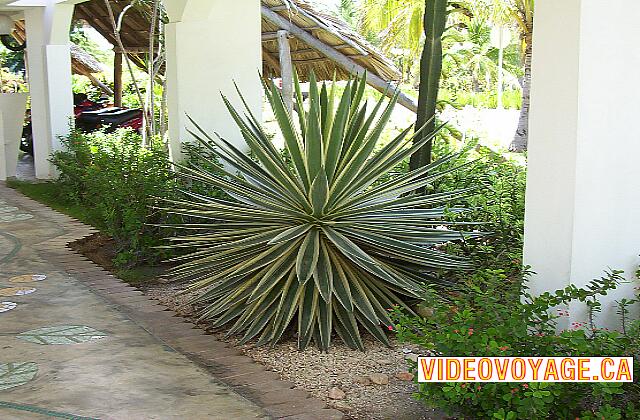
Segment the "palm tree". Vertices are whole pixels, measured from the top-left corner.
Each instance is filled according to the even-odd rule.
[[[523,54],[524,75],[521,80],[522,96],[522,106],[517,129],[510,147],[511,151],[523,151],[527,149],[528,135],[528,122],[530,98],[532,44],[535,0],[489,0],[461,1],[449,0],[450,8],[466,8],[472,10],[472,15],[484,9],[490,12],[490,19],[494,22],[500,24],[515,25],[520,35]],[[394,46],[407,49],[413,57],[417,56],[422,43],[422,23],[425,6],[434,0],[362,0],[363,18],[361,23],[363,31],[379,33],[382,50],[388,50]]]
[[[522,152],[527,149],[528,141],[528,126],[530,102],[531,70],[533,33],[534,25],[534,4],[535,0],[494,0],[504,7],[506,13],[506,17],[517,23],[524,54],[524,76],[521,83],[522,89],[522,106],[518,126],[513,140],[509,148],[511,151]]]
[[[357,26],[358,15],[356,1],[354,0],[341,0],[337,6],[337,15],[344,20],[347,24],[353,28]]]
[[[386,53],[392,48],[400,48],[410,51],[413,57],[417,56],[421,48],[424,34],[423,19],[425,8],[425,0],[398,0],[394,1],[382,0],[362,0],[361,4],[362,16],[360,30],[365,33],[373,32],[378,35],[381,49]]]
[[[469,86],[476,92],[491,88],[499,72],[499,50],[491,44],[491,36],[492,28],[487,17],[480,14],[474,14],[472,18],[466,21],[463,28],[450,30],[444,44],[445,53],[443,58],[446,64],[442,78],[447,79],[452,76],[457,80],[465,82],[465,86]],[[521,58],[516,45],[509,45],[504,52],[503,69],[506,82],[512,85],[517,84],[520,71]]]

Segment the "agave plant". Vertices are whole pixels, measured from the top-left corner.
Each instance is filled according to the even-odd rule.
[[[334,330],[351,348],[363,349],[360,326],[383,343],[389,343],[385,330],[392,325],[387,310],[394,305],[406,306],[407,299],[418,296],[421,285],[435,269],[468,269],[468,262],[437,250],[433,245],[461,238],[461,232],[442,229],[445,203],[468,192],[460,191],[423,196],[410,194],[445,174],[436,170],[447,158],[415,171],[389,178],[388,172],[432,138],[434,134],[412,144],[411,127],[405,130],[378,151],[374,151],[395,104],[395,99],[379,101],[370,112],[364,99],[365,81],[361,79],[349,81],[339,98],[334,84],[319,86],[312,76],[308,105],[305,110],[297,78],[295,83],[298,123],[288,112],[274,83],[264,86],[286,144],[285,153],[276,149],[256,118],[247,107],[244,117],[223,97],[251,152],[247,154],[219,136],[212,138],[194,123],[194,137],[227,165],[218,174],[195,168],[182,167],[182,176],[224,189],[229,199],[211,198],[188,192],[185,201],[173,201],[171,211],[197,221],[179,226],[192,234],[173,238],[175,245],[191,249],[187,255],[177,258],[182,263],[171,272],[174,278],[192,281],[187,292],[197,292],[193,302],[201,308],[200,318],[212,321],[214,327],[229,325],[228,334],[243,333],[242,342],[257,339],[257,344],[276,343],[295,319],[299,349],[304,349],[313,338],[321,350],[328,350]]]

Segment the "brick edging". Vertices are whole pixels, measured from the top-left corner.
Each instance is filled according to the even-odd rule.
[[[295,389],[292,382],[281,380],[279,375],[241,353],[239,349],[217,339],[189,321],[125,282],[76,251],[69,248],[68,244],[88,237],[99,231],[81,222],[60,213],[7,187],[8,191],[13,191],[19,204],[42,217],[58,222],[64,230],[64,234],[31,246],[48,259],[58,264],[67,273],[73,276],[107,301],[114,305],[131,320],[163,343],[209,371],[215,378],[260,407],[273,418],[280,418],[304,420],[337,420],[346,417],[341,411],[330,408],[322,401],[303,390]]]

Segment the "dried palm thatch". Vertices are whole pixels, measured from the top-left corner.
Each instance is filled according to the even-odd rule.
[[[345,22],[322,10],[311,2],[303,0],[262,0],[263,6],[283,16],[296,26],[311,34],[328,46],[338,51],[351,60],[365,68],[369,72],[387,81],[400,79],[401,75],[399,71],[393,63],[359,34],[351,30]],[[339,79],[347,79],[350,75],[350,71],[338,65],[330,58],[294,35],[290,42],[293,61],[302,80],[306,80],[312,70],[319,79],[333,79],[334,71]],[[263,38],[263,52],[278,57],[278,40],[268,37],[280,28],[263,14],[262,24]],[[265,73],[280,76],[280,69],[265,60]]]
[[[367,74],[367,81],[378,90],[391,92],[395,89],[392,83],[400,79],[401,74],[394,64],[360,35],[350,29],[346,23],[327,12],[321,10],[308,0],[261,0],[262,18],[262,35],[263,73],[268,76],[281,77],[277,31],[286,29],[290,35],[291,59],[301,81],[307,81],[312,71],[320,79],[347,79],[355,73],[359,75]],[[120,36],[126,53],[135,64],[144,69],[149,48],[150,9],[147,3],[128,0],[109,0],[120,29]],[[118,45],[104,0],[91,0],[77,5],[75,9],[75,18],[84,20],[92,26],[113,45]],[[413,110],[416,104],[410,99],[401,94],[397,102]]]
[[[90,74],[100,73],[104,71],[103,65],[91,54],[77,45],[72,43],[70,49],[72,64],[72,69],[75,74],[87,75]],[[23,43],[26,39],[25,21],[16,21],[14,27],[13,36],[18,42]]]
[[[90,73],[102,73],[104,69],[103,65],[92,55],[88,52],[79,46],[72,43],[70,46],[71,55],[72,59],[72,67],[78,68],[82,68],[82,71],[77,72],[83,74]]]
[[[105,93],[109,95],[113,95],[113,90],[108,86],[97,78],[94,74],[104,72],[105,68],[94,56],[76,44],[71,43],[70,48],[72,73],[85,76],[89,78],[91,82]],[[12,35],[19,43],[24,43],[26,39],[25,21],[15,21],[14,28]]]

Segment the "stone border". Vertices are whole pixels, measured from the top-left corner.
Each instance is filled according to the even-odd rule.
[[[90,236],[98,231],[90,226],[39,203],[0,183],[0,187],[14,193],[12,198],[35,215],[59,223],[65,234],[32,246],[47,259],[56,263],[69,274],[73,276],[111,304],[116,305],[118,310],[159,340],[207,370],[218,380],[257,405],[274,418],[281,418],[301,420],[338,420],[346,418],[343,412],[328,407],[326,403],[313,397],[306,391],[293,388],[295,384],[280,379],[279,375],[241,353],[239,349],[219,340],[149,297],[67,246],[70,243]]]

